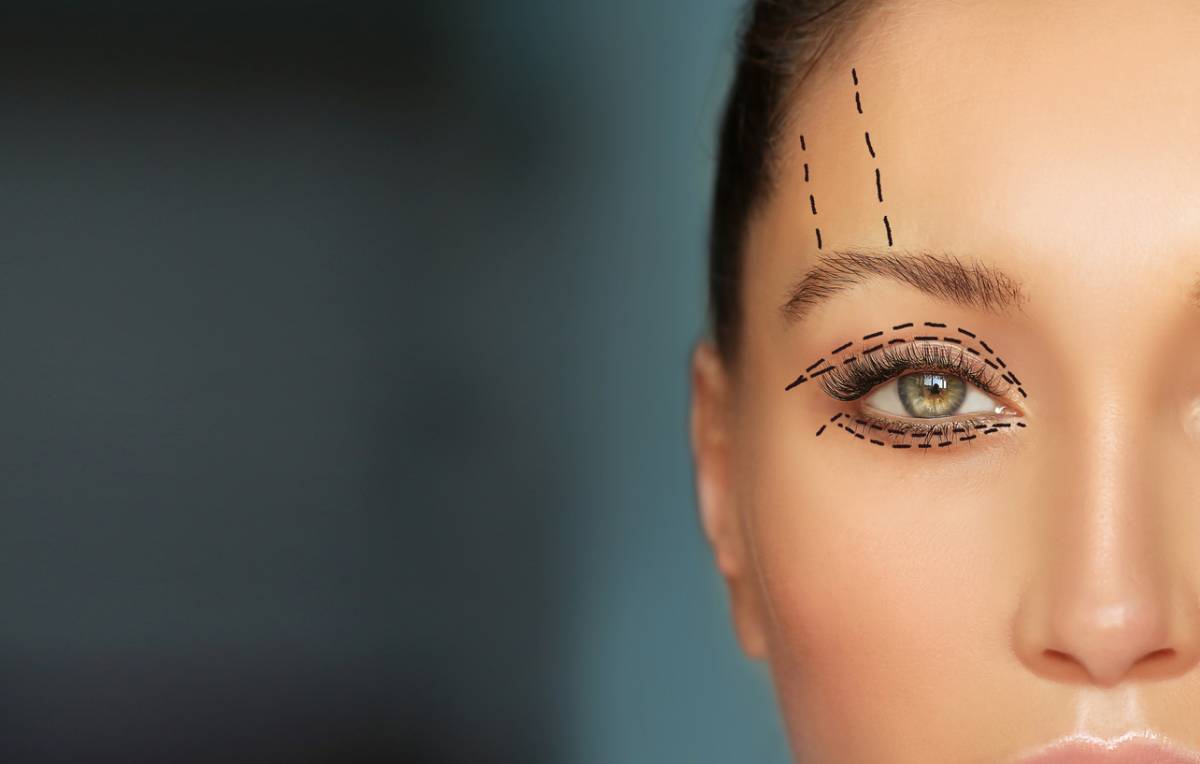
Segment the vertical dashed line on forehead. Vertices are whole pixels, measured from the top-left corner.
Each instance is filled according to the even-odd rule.
[[[819,226],[814,226],[817,249],[821,250],[823,246],[822,234]],[[806,160],[803,164],[804,174],[804,181],[806,184],[810,183],[810,171],[809,164]],[[809,196],[811,212],[815,217],[817,214],[817,209],[815,199],[815,194],[810,193]],[[805,136],[801,134],[800,139],[800,143],[802,151],[807,152],[807,146]]]
[[[857,111],[860,115],[864,114],[860,90],[858,89],[859,81],[856,68],[852,66],[851,73],[853,82],[855,86],[854,98]],[[880,169],[877,165],[874,169],[876,195],[878,202],[882,204],[884,199]],[[883,215],[883,222],[889,248],[894,245],[894,239],[888,215]],[[876,150],[872,142],[869,130],[864,130],[864,136],[867,149],[872,159],[878,159]]]

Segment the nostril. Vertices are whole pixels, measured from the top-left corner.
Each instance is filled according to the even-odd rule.
[[[1172,648],[1162,648],[1153,651],[1144,656],[1141,661],[1143,663],[1153,663],[1167,661],[1175,657],[1176,651]]]
[[[1043,650],[1042,654],[1045,659],[1042,669],[1046,675],[1059,681],[1076,682],[1081,682],[1089,680],[1089,672],[1078,660],[1068,653],[1054,649],[1048,648]]]
[[[1070,653],[1054,649],[1048,648],[1041,651],[1045,661],[1044,667],[1048,674],[1060,680],[1071,681],[1083,681],[1094,678],[1086,665]],[[1172,647],[1158,649],[1147,653],[1129,667],[1123,678],[1139,678],[1146,679],[1153,678],[1163,671],[1171,672],[1178,652]]]

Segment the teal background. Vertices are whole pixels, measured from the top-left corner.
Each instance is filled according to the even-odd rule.
[[[578,764],[781,762],[788,760],[766,672],[740,655],[696,515],[686,431],[688,351],[704,329],[704,246],[717,114],[728,83],[739,3],[723,0],[360,2],[73,3],[61,1],[3,10],[0,32],[0,270],[0,502],[0,758],[6,761],[573,762]]]
[[[437,328],[424,351],[463,381],[456,396],[431,380],[424,399],[459,410],[458,437],[475,443],[468,458],[447,455],[446,494],[428,505],[430,516],[456,504],[478,545],[443,583],[464,600],[483,586],[495,614],[476,626],[499,625],[514,645],[511,653],[464,659],[482,663],[463,713],[487,715],[525,698],[531,727],[545,730],[546,739],[534,745],[549,762],[782,762],[788,760],[766,672],[741,656],[730,626],[725,596],[697,524],[686,431],[688,353],[704,325],[706,223],[714,165],[716,120],[729,81],[740,2],[625,2],[508,4],[488,12],[440,11],[446,78],[428,96],[445,111],[425,114],[450,163],[426,156],[416,175],[428,195],[418,226],[431,251],[451,256],[432,264],[437,282],[422,285],[419,312]],[[442,611],[430,637],[472,627],[473,616]],[[544,660],[535,670],[555,689],[528,686],[524,670]],[[456,649],[471,655],[477,649],[472,633]],[[529,585],[540,589],[544,602],[530,602]],[[489,580],[476,584],[463,568]]]

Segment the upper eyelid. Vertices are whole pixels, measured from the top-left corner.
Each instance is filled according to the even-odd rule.
[[[990,395],[1008,398],[1013,385],[999,373],[990,370],[986,360],[968,352],[966,348],[956,344],[945,343],[940,340],[918,340],[914,339],[899,347],[885,345],[879,357],[896,359],[888,372],[878,371],[870,388],[858,392],[852,397],[846,397],[845,390],[857,380],[846,376],[858,374],[861,387],[862,364],[879,366],[878,359],[862,355],[852,355],[840,364],[831,363],[828,372],[820,382],[822,389],[829,395],[837,400],[847,401],[860,399],[879,386],[897,378],[907,371],[926,369],[958,374]],[[934,349],[941,354],[943,363],[920,363],[925,359],[900,358],[914,346]],[[845,370],[852,364],[856,366],[850,371]]]

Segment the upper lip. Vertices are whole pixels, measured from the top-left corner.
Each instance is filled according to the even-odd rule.
[[[1106,740],[1089,736],[1069,736],[1054,742],[1024,757],[1018,759],[1012,764],[1200,764],[1200,753],[1174,743],[1156,735],[1128,735],[1112,740]]]

